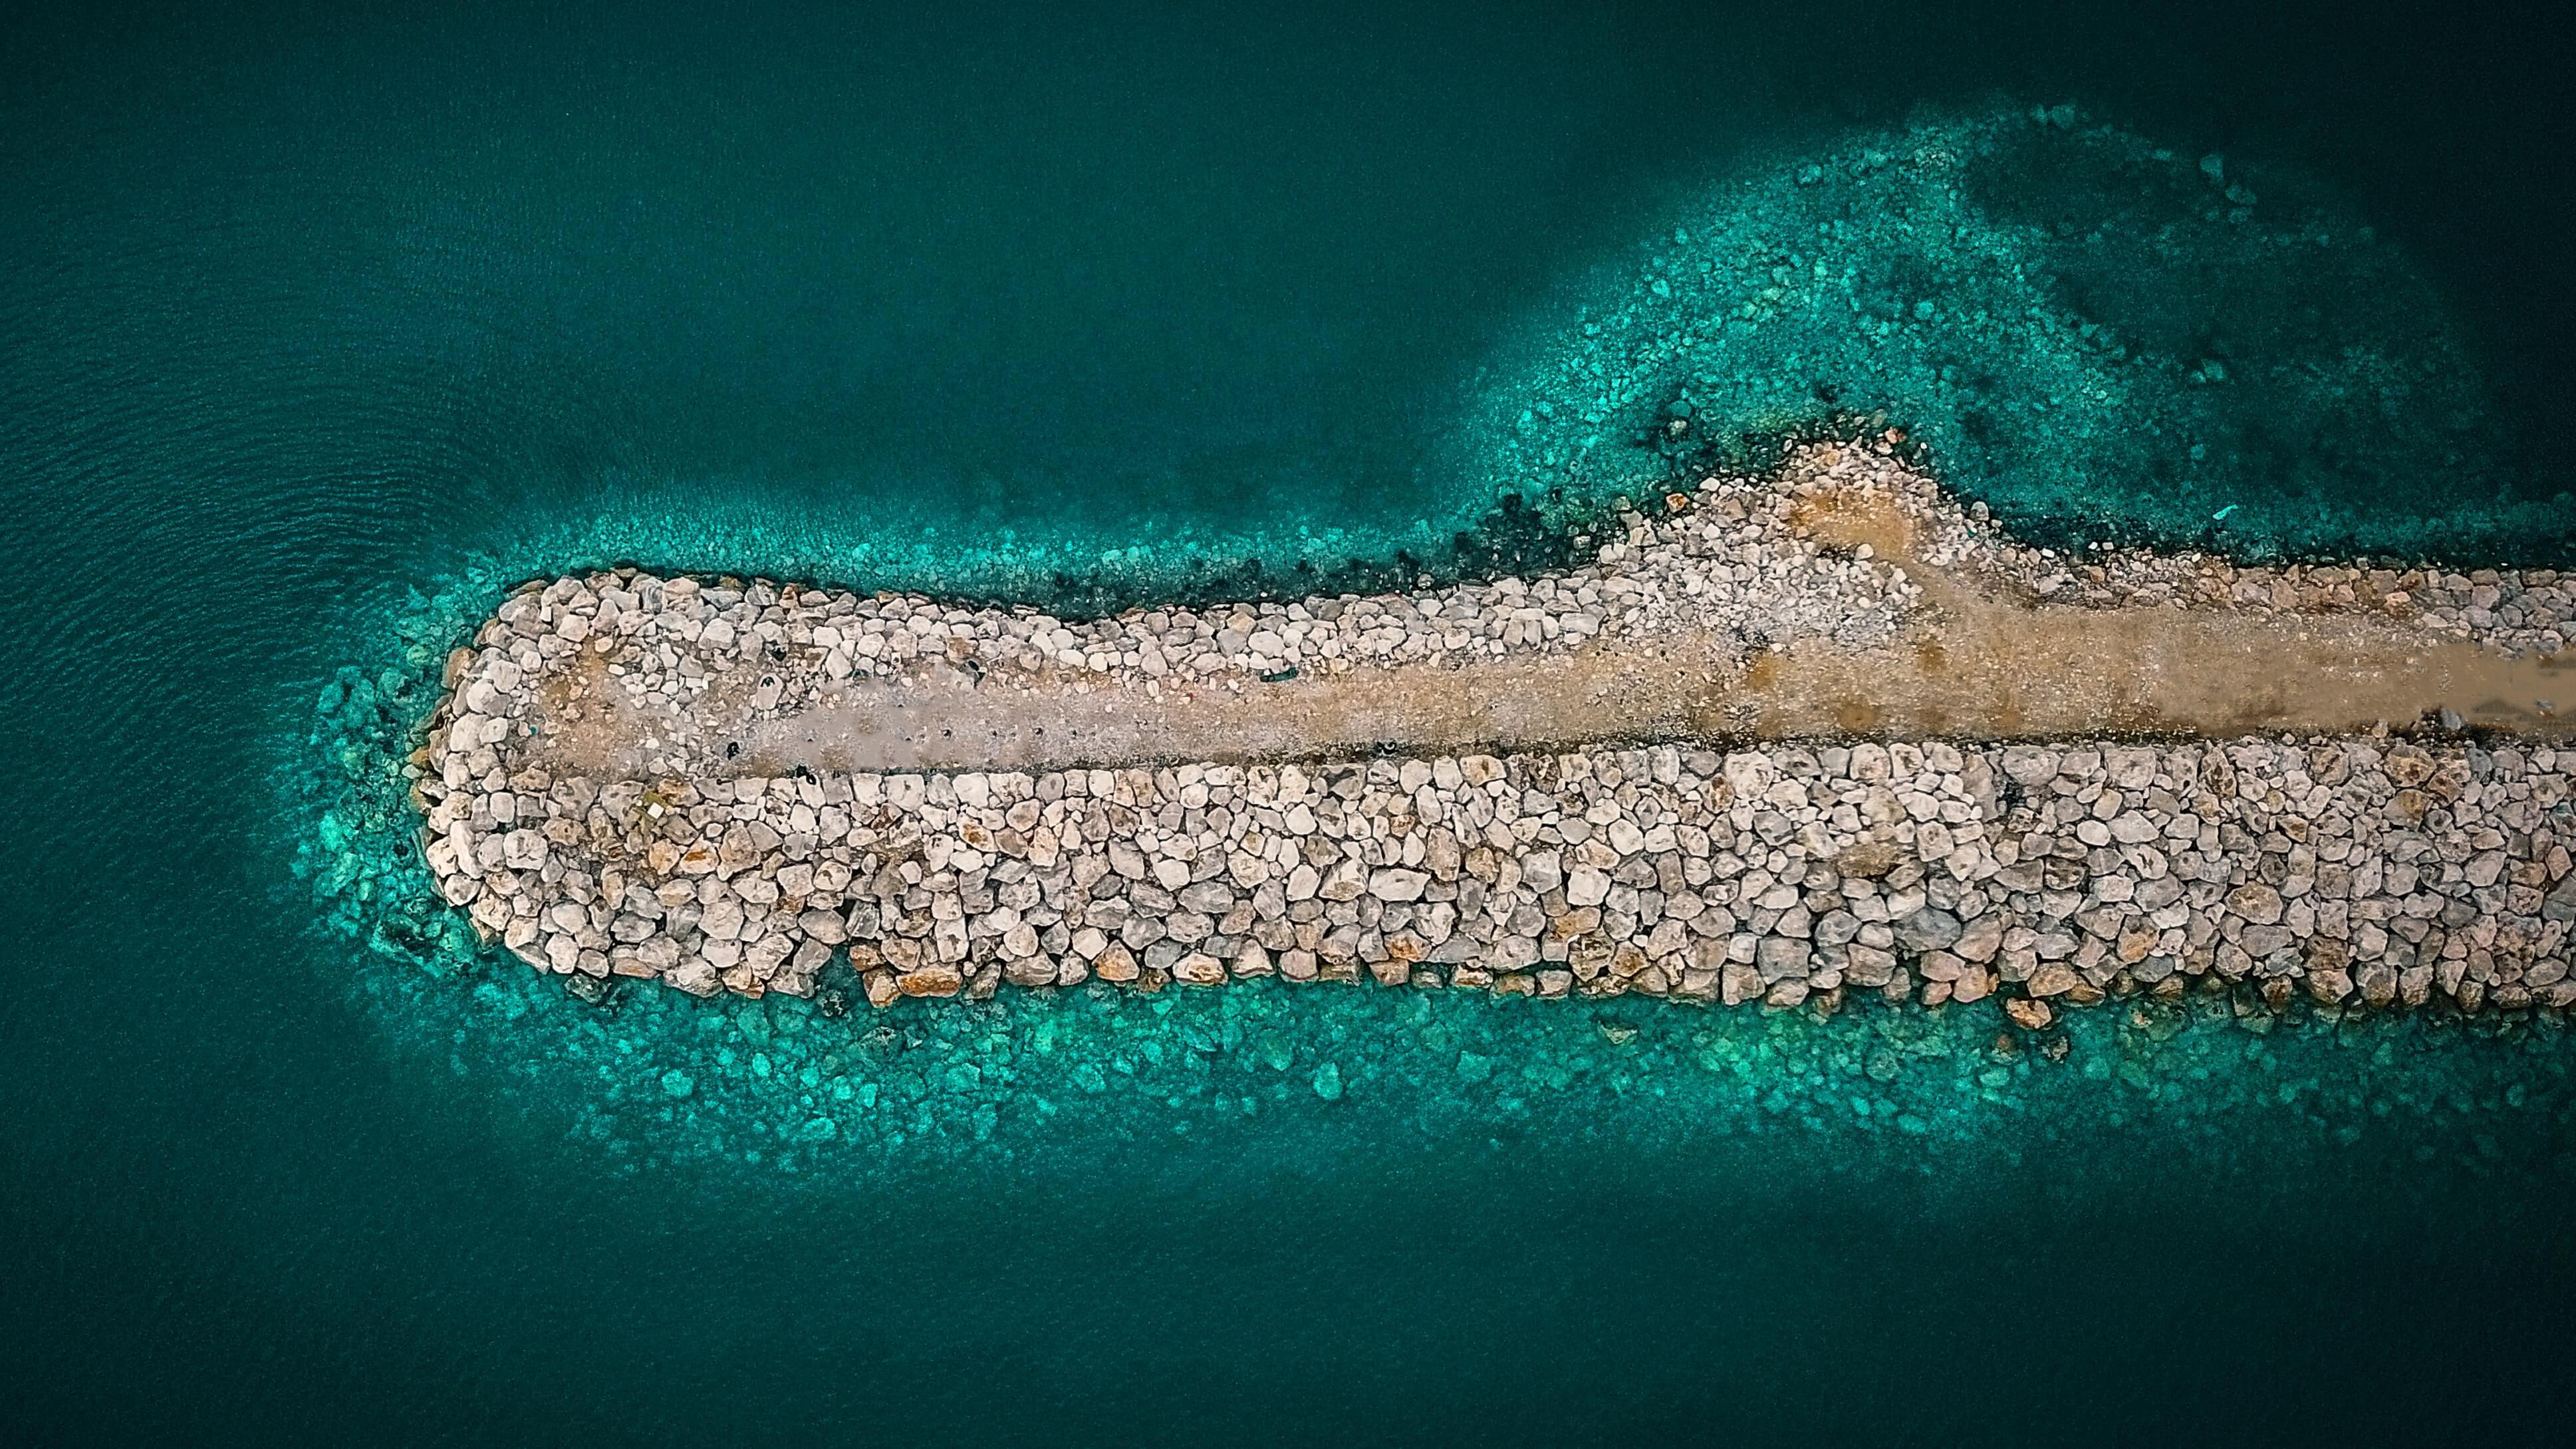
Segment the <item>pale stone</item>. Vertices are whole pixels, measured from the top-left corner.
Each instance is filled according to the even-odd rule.
[[[1579,866],[1566,875],[1564,888],[1568,904],[1579,908],[1599,905],[1607,898],[1610,886],[1609,876],[1591,866]]]
[[[1419,900],[1431,878],[1425,872],[1387,867],[1373,872],[1368,879],[1368,892],[1379,899],[1391,903],[1405,903]]]

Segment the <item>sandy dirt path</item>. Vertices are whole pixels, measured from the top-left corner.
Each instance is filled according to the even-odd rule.
[[[2228,736],[2257,731],[2354,732],[2448,708],[2472,725],[2564,738],[2566,719],[2542,714],[2538,700],[2575,697],[2576,660],[2516,658],[2385,620],[2348,615],[2286,615],[2172,607],[2085,608],[2022,598],[2000,583],[1928,565],[1915,552],[1908,517],[1883,499],[1841,502],[1829,495],[1806,505],[1799,529],[1834,548],[1868,544],[1923,587],[1925,604],[1897,646],[1857,651],[1812,641],[1745,657],[1733,635],[1698,629],[1647,641],[1612,637],[1565,656],[1478,661],[1459,667],[1367,667],[1273,683],[1130,686],[1070,671],[1029,686],[947,677],[905,684],[858,678],[810,710],[754,723],[739,690],[718,688],[692,708],[612,697],[579,726],[541,729],[556,762],[597,776],[645,775],[645,737],[734,745],[725,772],[1019,769],[1543,748],[1622,739],[1850,737],[1995,739],[2147,734]]]

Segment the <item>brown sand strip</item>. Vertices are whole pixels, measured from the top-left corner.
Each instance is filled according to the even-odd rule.
[[[829,771],[1019,769],[1540,748],[1604,740],[1849,738],[1999,740],[2114,735],[2234,736],[2256,731],[2350,733],[2451,709],[2467,723],[2541,738],[2564,737],[2565,720],[2541,713],[2539,701],[2572,694],[2564,661],[2505,654],[2376,617],[2154,607],[2056,605],[2021,596],[2009,583],[1930,565],[1916,555],[1909,517],[1885,497],[1810,499],[1797,524],[1819,542],[1899,561],[1928,603],[1895,647],[1857,650],[1812,638],[1749,657],[1731,633],[1693,628],[1650,641],[1612,637],[1567,655],[1359,669],[1268,684],[1139,684],[1073,674],[1027,683],[978,683],[953,670],[923,681],[852,680],[805,712],[753,724],[742,690],[718,689],[682,713],[659,699],[620,700],[610,720],[591,712],[588,729],[540,721],[553,758],[589,774],[648,775],[635,741],[680,735],[741,745],[722,773],[767,777],[801,767]]]

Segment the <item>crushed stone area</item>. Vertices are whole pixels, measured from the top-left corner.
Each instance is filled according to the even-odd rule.
[[[428,860],[448,899],[534,966],[566,975],[657,977],[693,994],[811,993],[836,958],[855,970],[871,1001],[1106,981],[1145,989],[1267,976],[1564,996],[1630,993],[1793,1007],[1821,992],[1970,1000],[2001,993],[2024,1024],[2043,1024],[2063,1005],[2145,993],[2240,989],[2277,1007],[2295,990],[2337,1005],[2567,1006],[2576,753],[2376,738],[2147,747],[1778,746],[1730,753],[1674,746],[1502,758],[1484,755],[1273,766],[598,783],[525,768],[498,790],[453,792],[430,806]]]

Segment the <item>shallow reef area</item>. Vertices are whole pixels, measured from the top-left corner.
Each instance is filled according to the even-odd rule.
[[[2576,505],[2555,479],[2517,466],[2462,338],[2404,252],[2293,170],[2185,154],[2063,107],[1931,118],[1727,178],[1636,254],[1600,264],[1496,353],[1446,446],[1449,464],[1502,490],[1542,478],[1578,497],[1625,489],[1642,496],[1676,468],[1758,466],[1778,438],[1856,416],[1898,424],[1940,458],[1945,479],[2032,541],[2061,546],[2107,538],[2257,557],[2353,553],[2532,563],[2563,560],[2576,530]]]

